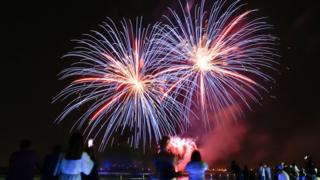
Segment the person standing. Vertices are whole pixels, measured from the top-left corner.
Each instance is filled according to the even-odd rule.
[[[311,157],[307,156],[305,156],[305,165],[306,179],[311,180],[316,180],[317,178],[317,171],[314,163]]]
[[[258,171],[259,180],[266,180],[266,174],[264,166],[261,164],[259,164]]]
[[[275,175],[275,180],[290,180],[290,178],[288,174],[284,169],[283,165],[277,165],[276,167],[276,171],[277,171]]]
[[[59,176],[59,180],[81,180],[81,173],[84,173],[85,175],[89,175],[92,170],[94,163],[86,152],[84,152],[84,142],[83,137],[81,133],[73,133],[70,138],[67,149],[60,161],[58,163],[54,174]]]
[[[24,139],[20,141],[20,150],[11,154],[9,162],[9,170],[8,175],[6,179],[9,180],[33,180],[34,178],[34,173],[36,169],[39,169],[39,165],[38,160],[36,153],[32,149],[32,145],[31,141],[27,139]]]
[[[156,176],[161,180],[167,180],[176,179],[176,178],[178,175],[175,170],[175,162],[176,160],[175,155],[168,151],[167,147],[169,143],[171,137],[165,136],[161,139],[159,146],[160,146],[159,152],[155,155],[154,159],[154,163],[156,170]]]
[[[247,165],[244,165],[243,171],[242,172],[243,176],[243,180],[249,180],[250,178],[250,173],[249,169]]]
[[[271,167],[270,166],[266,164],[267,165],[264,165],[265,174],[266,180],[272,180],[272,174]]]
[[[56,165],[58,162],[62,154],[62,147],[58,145],[55,145],[52,149],[51,153],[47,155],[46,156],[43,163],[41,170],[41,179],[44,180],[57,180],[58,178],[58,176],[54,176],[54,172]]]
[[[189,180],[205,180],[205,172],[208,168],[208,165],[204,162],[202,160],[200,152],[198,150],[194,150],[191,156],[191,161],[187,164],[186,169],[186,170],[189,174]]]
[[[234,161],[231,162],[231,167],[230,168],[231,172],[235,175],[236,180],[240,180],[241,179],[241,175],[242,171],[239,165]]]

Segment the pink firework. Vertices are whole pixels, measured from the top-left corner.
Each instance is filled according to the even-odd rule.
[[[195,142],[194,139],[190,138],[181,138],[177,136],[173,136],[175,137],[171,137],[170,140],[168,147],[167,147],[169,151],[176,155],[176,156],[178,159],[176,166],[175,165],[176,171],[183,171],[185,168],[186,164],[190,161],[191,155],[194,150],[197,150],[197,147]]]

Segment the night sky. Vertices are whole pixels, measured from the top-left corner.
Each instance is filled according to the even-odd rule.
[[[110,16],[116,22],[123,17],[133,19],[137,16],[143,16],[146,23],[152,23],[158,20],[162,20],[161,15],[168,13],[167,6],[173,7],[177,6],[176,0],[138,0],[134,1],[124,0],[109,0],[107,1],[85,2],[71,1],[60,3],[55,1],[38,3],[30,2],[18,2],[1,6],[1,96],[1,112],[0,135],[1,141],[0,166],[6,166],[10,153],[18,148],[19,139],[28,138],[33,141],[34,148],[41,157],[48,152],[53,144],[65,144],[73,120],[69,120],[59,125],[53,125],[54,118],[63,110],[63,103],[51,104],[52,99],[63,87],[67,85],[69,81],[59,81],[57,75],[60,71],[68,66],[69,62],[59,58],[72,49],[74,44],[69,40],[80,38],[82,33],[88,32],[92,29],[97,29],[97,25]],[[320,60],[319,55],[320,29],[318,25],[320,16],[319,6],[312,1],[272,0],[244,0],[243,3],[248,3],[245,9],[255,8],[260,9],[258,15],[269,17],[267,21],[274,25],[273,34],[280,38],[277,48],[281,57],[277,59],[280,63],[278,72],[272,73],[276,81],[269,95],[265,94],[261,105],[254,105],[252,111],[248,111],[243,119],[237,123],[246,129],[237,141],[239,148],[234,152],[220,159],[216,165],[224,165],[234,158],[242,164],[246,163],[254,165],[260,162],[278,163],[282,161],[302,163],[304,154],[309,153],[320,165],[320,114],[319,107],[320,97],[319,74]]]

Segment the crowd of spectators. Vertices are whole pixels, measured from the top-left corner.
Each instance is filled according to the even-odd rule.
[[[53,146],[52,151],[46,156],[40,165],[38,157],[32,147],[31,141],[26,139],[21,141],[19,150],[11,154],[9,161],[9,167],[6,180],[34,180],[35,169],[40,172],[42,180],[99,180],[98,169],[99,165],[94,154],[93,146],[85,145],[83,137],[80,133],[75,133],[70,136],[67,146],[64,151],[60,145]],[[297,164],[287,164],[283,162],[273,166],[266,164],[260,164],[255,168],[250,168],[245,164],[242,169],[236,161],[232,161],[228,172],[237,180],[252,180],[256,179],[261,180],[317,180],[319,175],[318,169],[316,167],[314,162],[310,156],[304,156],[304,165],[299,167]],[[164,136],[160,142],[158,151],[154,155],[153,162],[155,169],[154,173],[149,170],[151,179],[167,180],[176,179],[181,176],[188,174],[190,180],[202,180],[206,179],[206,173],[208,169],[208,165],[202,160],[200,151],[194,150],[191,157],[190,162],[186,165],[185,172],[180,172],[175,169],[175,165],[177,162],[177,157],[167,149],[170,137]]]

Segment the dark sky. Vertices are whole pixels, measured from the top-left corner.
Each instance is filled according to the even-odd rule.
[[[17,149],[18,141],[22,138],[29,138],[33,141],[34,147],[41,156],[48,151],[52,144],[65,144],[71,122],[66,122],[57,126],[52,123],[54,119],[62,109],[62,104],[51,104],[52,97],[60,91],[68,83],[64,81],[58,81],[57,74],[69,64],[59,58],[72,49],[71,39],[80,38],[81,34],[93,29],[108,16],[117,21],[123,17],[132,19],[138,16],[144,16],[145,23],[153,23],[161,15],[167,12],[166,6],[177,6],[176,0],[139,0],[135,1],[123,0],[109,0],[107,1],[71,1],[59,3],[55,1],[38,3],[28,2],[17,2],[1,6],[1,76],[1,112],[0,135],[1,141],[0,166],[6,165],[11,152]],[[281,64],[278,73],[273,73],[277,81],[270,95],[262,101],[262,106],[254,106],[252,111],[247,113],[243,121],[247,128],[246,134],[239,141],[241,149],[222,160],[221,165],[233,158],[243,163],[247,161],[252,164],[258,161],[268,161],[275,163],[282,161],[294,161],[301,162],[304,153],[310,153],[316,160],[320,160],[320,114],[318,101],[320,103],[319,74],[320,60],[318,51],[320,39],[319,18],[319,6],[312,1],[272,0],[245,0],[243,2],[248,3],[247,8],[256,8],[260,9],[259,15],[270,17],[268,21],[276,27],[272,33],[280,38],[278,49],[281,56],[278,60]],[[259,159],[255,161],[252,157]]]

